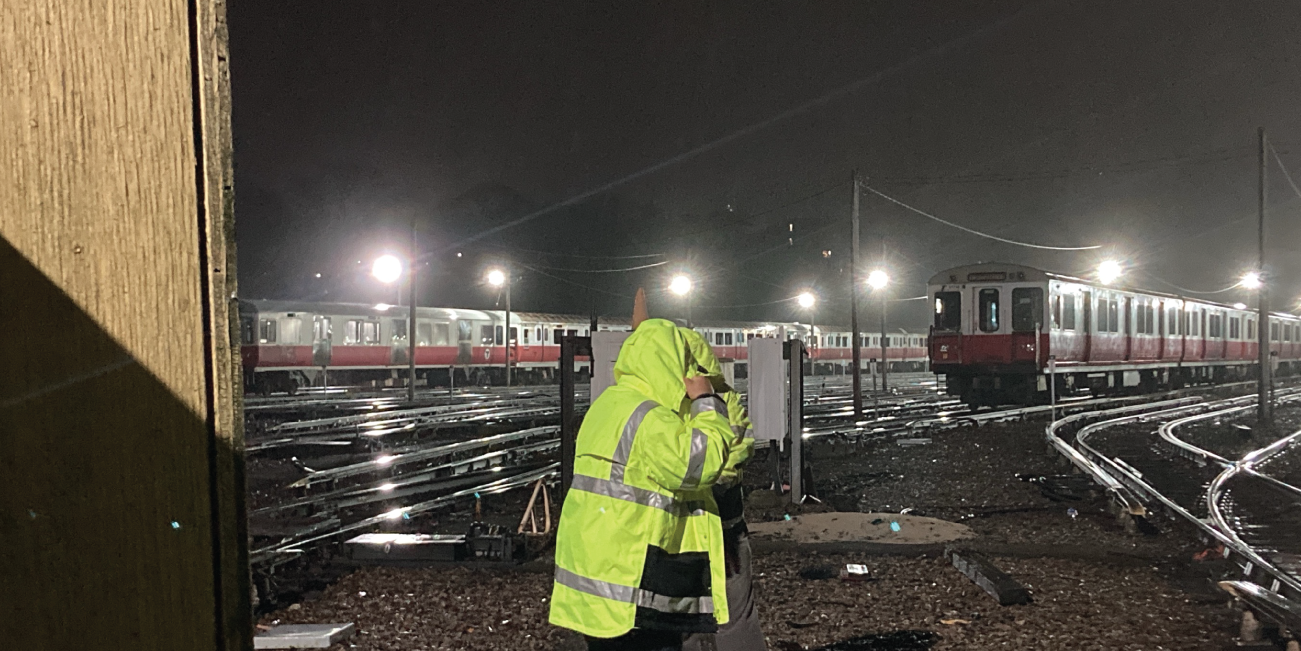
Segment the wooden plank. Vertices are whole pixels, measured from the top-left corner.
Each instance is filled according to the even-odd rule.
[[[228,94],[225,90],[223,6],[211,0],[120,0],[116,2],[8,0],[0,4],[0,80],[6,91],[0,102],[0,334],[0,530],[0,594],[6,595],[0,638],[11,648],[247,649],[247,570],[238,563],[246,543],[240,536],[239,433],[228,299],[233,288],[230,239]]]
[[[1027,589],[1009,575],[1003,572],[982,555],[974,552],[951,550],[945,550],[955,567],[1003,605],[1018,605],[1030,603],[1031,597]]]

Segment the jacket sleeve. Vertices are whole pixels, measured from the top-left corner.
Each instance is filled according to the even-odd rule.
[[[692,401],[689,417],[683,418],[672,410],[660,407],[650,412],[637,433],[628,464],[629,468],[641,472],[663,488],[670,491],[691,491],[712,486],[717,480],[728,459],[729,444],[734,438],[727,416],[727,406],[723,400],[711,396]]]
[[[740,397],[736,391],[728,391],[723,395],[728,409],[728,418],[735,437],[740,438],[750,435],[746,433],[753,427],[745,409],[741,404]]]

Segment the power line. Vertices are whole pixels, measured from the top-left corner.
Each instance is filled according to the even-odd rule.
[[[1186,288],[1173,283],[1147,271],[1139,270],[1143,274],[1155,280],[1182,292],[1191,294],[1210,295],[1225,293],[1240,287],[1240,283],[1235,283],[1227,287],[1221,289],[1209,291],[1202,291]]]
[[[554,271],[580,273],[614,273],[634,271],[663,266],[669,264],[668,260],[645,265],[616,269],[584,269],[562,268],[553,267],[538,265],[542,268]]]
[[[897,74],[918,62],[936,58],[975,41],[982,36],[997,31],[1022,17],[1027,12],[1025,6],[1006,17],[917,54],[904,61],[834,89],[817,97],[679,154],[607,183],[580,193],[569,198],[482,232],[447,248],[451,249],[527,222],[565,207],[570,206],[676,164],[696,157],[843,97]]]
[[[888,177],[873,177],[874,180],[892,184],[910,185],[994,182],[1005,182],[1062,178],[1075,175],[1091,173],[1119,173],[1145,171],[1187,163],[1214,163],[1240,159],[1250,156],[1251,152],[1236,154],[1227,153],[1244,147],[1214,149],[1197,155],[1176,156],[1144,159],[1110,165],[1097,165],[1051,170],[1030,171],[1021,173],[993,173],[959,174],[946,176]]]
[[[1301,191],[1292,178],[1287,168],[1283,163],[1277,151],[1270,143],[1269,147],[1275,159],[1283,173],[1289,184],[1296,194],[1301,198]]]
[[[527,249],[502,245],[492,245],[492,248],[496,248],[505,250],[531,254],[548,257],[562,257],[601,260],[607,260],[642,259],[660,257],[667,257],[668,254],[662,253],[655,253],[617,256],[607,255],[592,255],[567,253]]]
[[[545,276],[582,288],[625,299],[632,298],[631,296],[594,287],[580,283],[558,276],[546,272],[528,265],[517,263],[520,266]]]
[[[1101,249],[1101,245],[1096,245],[1076,247],[1064,247],[1041,245],[1008,239],[978,231],[943,219],[902,202],[871,187],[864,184],[861,187],[891,202],[920,215],[954,228],[985,238],[1009,244],[1043,250],[1066,251],[1080,251]]]

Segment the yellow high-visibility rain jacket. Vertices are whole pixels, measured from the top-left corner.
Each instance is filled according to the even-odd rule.
[[[685,337],[672,322],[649,318],[624,343],[614,368],[615,385],[603,392],[591,406],[577,435],[573,482],[565,498],[557,533],[555,576],[549,622],[593,637],[610,638],[626,634],[632,627],[709,633],[728,620],[721,527],[711,488],[725,465],[732,435],[724,401],[715,395],[702,397],[683,410],[686,372],[693,366]]]

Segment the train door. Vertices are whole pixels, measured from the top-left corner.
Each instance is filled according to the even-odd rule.
[[[1128,296],[1124,300],[1124,307],[1122,325],[1121,329],[1124,339],[1124,360],[1130,360],[1133,352],[1133,343],[1134,337],[1132,324],[1133,320],[1133,298]]]
[[[1081,332],[1083,341],[1082,361],[1087,362],[1091,360],[1091,351],[1093,339],[1094,325],[1093,312],[1094,304],[1092,291],[1088,290],[1082,291],[1083,303],[1083,315]]]
[[[464,366],[472,363],[473,347],[472,335],[473,333],[473,323],[466,319],[460,319],[455,322],[457,327],[457,353],[456,364]]]
[[[325,367],[330,366],[332,354],[332,329],[331,318],[328,316],[314,315],[312,353],[314,366]]]
[[[1010,360],[1014,362],[1027,362],[1035,364],[1037,369],[1041,361],[1046,356],[1042,356],[1040,334],[1043,330],[1044,318],[1044,293],[1042,287],[1020,287],[1012,289],[1011,339],[1012,347]]]

